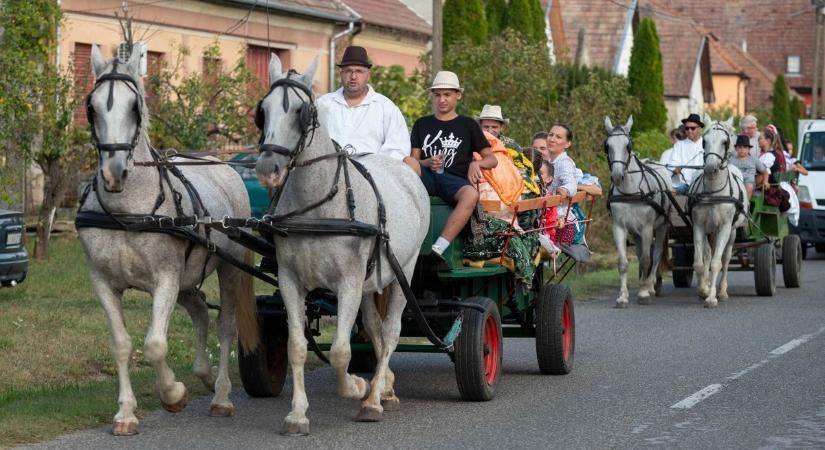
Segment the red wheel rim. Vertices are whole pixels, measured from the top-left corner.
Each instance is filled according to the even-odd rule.
[[[565,301],[563,306],[562,329],[562,351],[564,360],[569,362],[573,349],[573,333],[569,302]]]
[[[485,321],[483,344],[484,358],[484,368],[486,381],[489,386],[495,383],[499,369],[500,351],[500,344],[499,329],[496,320],[491,314]]]

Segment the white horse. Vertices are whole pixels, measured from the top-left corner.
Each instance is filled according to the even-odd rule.
[[[136,402],[128,372],[129,362],[132,355],[132,341],[125,327],[122,309],[122,293],[130,287],[150,293],[153,299],[152,316],[144,344],[144,356],[157,372],[156,390],[166,409],[174,413],[182,410],[187,401],[187,389],[175,376],[165,360],[168,348],[167,331],[176,302],[184,306],[194,322],[198,340],[193,371],[214,393],[210,411],[213,416],[231,416],[235,409],[229,398],[231,387],[228,371],[229,358],[236,334],[236,309],[242,342],[253,349],[257,341],[254,295],[251,277],[233,266],[211,255],[207,249],[197,246],[188,250],[189,241],[161,233],[125,231],[111,227],[82,227],[79,221],[78,233],[85,251],[92,285],[106,313],[111,334],[110,346],[117,365],[119,382],[118,413],[114,416],[113,435],[130,435],[138,432],[138,420],[134,413]],[[97,84],[88,97],[87,107],[93,140],[99,151],[98,170],[92,195],[87,196],[80,211],[104,217],[116,217],[123,223],[154,214],[172,217],[178,216],[174,199],[176,192],[182,193],[181,206],[185,215],[194,215],[193,204],[183,183],[170,174],[170,183],[163,181],[159,168],[135,166],[134,161],[151,161],[152,157],[147,133],[148,113],[144,105],[144,92],[139,71],[139,53],[136,49],[126,63],[117,59],[104,61],[97,46],[92,46],[91,61]],[[217,217],[250,215],[249,199],[241,179],[230,167],[201,167],[183,168],[185,176],[199,193],[204,208]],[[206,346],[209,318],[206,304],[196,290],[203,276],[216,270],[220,281],[221,309],[218,328],[220,351],[217,379],[213,381]],[[218,233],[212,233],[211,240],[239,260],[252,261],[251,253]]]
[[[329,359],[338,376],[338,394],[346,398],[363,400],[355,421],[380,421],[384,409],[396,408],[400,405],[393,389],[394,376],[387,364],[398,343],[401,326],[401,315],[407,303],[382,247],[379,263],[368,277],[367,265],[376,244],[374,237],[291,234],[287,237],[275,237],[279,286],[287,310],[289,333],[288,356],[292,370],[294,386],[291,412],[285,418],[283,432],[289,435],[300,435],[309,433],[308,404],[304,384],[304,366],[307,352],[305,299],[310,291],[317,288],[328,288],[337,295],[337,328]],[[317,61],[302,75],[282,73],[281,61],[273,54],[268,68],[272,89],[260,104],[258,122],[262,130],[261,153],[257,167],[258,176],[265,184],[282,189],[274,213],[275,217],[304,209],[297,217],[304,219],[350,218],[344,176],[334,176],[340,163],[348,169],[355,204],[354,219],[367,224],[378,224],[378,201],[371,185],[347,160],[333,156],[336,150],[324,126],[324,112],[315,113],[311,88]],[[392,248],[407,278],[411,279],[419,250],[428,229],[430,212],[429,200],[423,185],[413,171],[403,163],[372,153],[358,158],[372,176],[386,208],[386,228]],[[346,372],[351,357],[350,334],[360,307],[364,324],[374,347],[378,361],[372,383]],[[371,296],[389,285],[389,299],[386,317],[381,318]],[[326,201],[321,201],[335,183],[339,192]]]
[[[735,134],[732,117],[725,122],[713,122],[706,113],[705,122],[709,124],[703,137],[704,157],[704,170],[691,184],[688,194],[690,212],[693,224],[694,262],[693,268],[697,276],[699,298],[704,299],[704,306],[710,308],[716,307],[719,301],[727,301],[727,273],[735,237],[735,228],[745,226],[748,221],[748,213],[749,203],[747,193],[739,169],[728,164],[733,150]],[[718,293],[715,284],[721,270]]]
[[[620,276],[620,292],[614,306],[618,308],[626,308],[628,304],[627,273],[628,264],[627,253],[627,245],[628,233],[633,237],[639,264],[640,285],[637,298],[639,304],[650,304],[655,293],[655,285],[658,268],[662,257],[667,228],[666,218],[670,207],[666,193],[673,188],[669,176],[664,167],[646,165],[632,150],[632,144],[630,136],[633,120],[632,115],[625,125],[613,126],[609,117],[605,117],[605,125],[608,135],[605,141],[605,148],[611,172],[612,186],[607,199],[613,219],[612,230],[618,253],[618,269]]]

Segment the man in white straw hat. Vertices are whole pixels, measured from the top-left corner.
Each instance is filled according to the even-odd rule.
[[[411,134],[412,155],[404,160],[421,178],[429,194],[440,198],[449,204],[454,205],[454,209],[439,237],[431,249],[440,256],[466,224],[478,202],[479,195],[474,185],[484,180],[481,169],[491,169],[497,165],[497,161],[479,124],[471,118],[457,114],[456,107],[464,92],[455,72],[441,71],[436,74],[430,89],[434,114],[419,118],[414,124]],[[473,153],[480,153],[482,160],[473,161]]]
[[[521,147],[511,138],[502,134],[511,120],[503,117],[502,109],[500,105],[495,105],[485,104],[478,118],[479,123],[483,130],[501,140],[505,147],[521,152]]]

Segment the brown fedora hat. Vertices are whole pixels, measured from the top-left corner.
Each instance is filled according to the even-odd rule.
[[[365,48],[358,46],[348,46],[345,50],[341,61],[338,67],[343,67],[353,65],[357,65],[364,66],[368,68],[372,67],[368,60],[367,52]]]

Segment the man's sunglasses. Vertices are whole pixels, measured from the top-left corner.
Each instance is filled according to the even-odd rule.
[[[695,126],[686,126],[685,129],[688,130],[692,131],[693,130],[698,129],[701,127]]]

